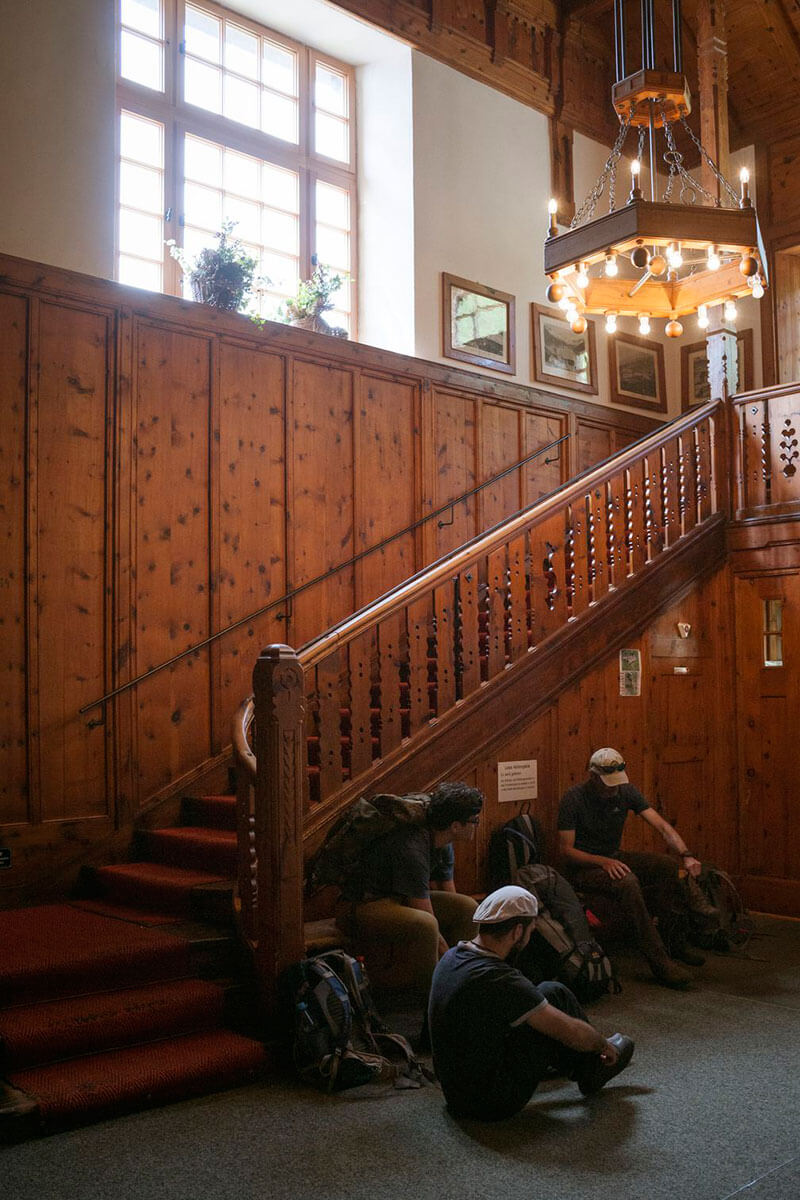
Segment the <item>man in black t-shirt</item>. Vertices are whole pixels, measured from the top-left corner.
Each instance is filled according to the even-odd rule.
[[[635,932],[637,945],[647,960],[656,979],[666,986],[681,988],[688,986],[691,976],[672,961],[651,916],[657,916],[661,930],[672,931],[670,947],[673,957],[692,965],[702,965],[704,959],[687,946],[674,919],[682,907],[679,890],[678,863],[666,855],[619,850],[626,817],[631,811],[657,830],[691,875],[699,874],[702,866],[677,832],[629,782],[623,757],[616,750],[607,747],[592,753],[587,780],[567,790],[561,801],[558,817],[559,847],[570,879],[581,892],[613,897],[620,903]]]
[[[386,987],[416,987],[427,1002],[431,977],[437,961],[450,945],[471,933],[476,901],[455,891],[453,842],[473,841],[484,799],[481,791],[461,782],[440,783],[431,794],[424,824],[404,824],[365,846],[361,859],[361,879],[364,885],[363,898],[352,906],[343,919],[359,950],[364,954],[372,981]]]
[[[632,1040],[617,1033],[607,1040],[588,1021],[573,994],[562,984],[551,982],[535,985],[507,961],[511,954],[524,948],[531,935],[538,906],[534,895],[512,884],[489,895],[474,913],[477,934],[448,951],[434,970],[429,1007],[429,1017],[434,1065],[450,1110],[454,1115],[495,1121],[512,1115],[525,1106],[539,1082],[554,1070],[576,1082],[584,1095],[593,1094],[628,1065],[634,1049]]]

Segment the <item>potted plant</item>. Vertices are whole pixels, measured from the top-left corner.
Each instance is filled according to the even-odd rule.
[[[229,311],[239,311],[245,307],[245,303],[254,284],[257,261],[246,250],[242,240],[232,235],[236,222],[225,219],[219,232],[215,234],[217,245],[202,249],[196,257],[190,256],[172,240],[167,242],[172,256],[179,264],[184,274],[189,280],[193,296],[196,301]]]
[[[348,336],[347,331],[341,327],[332,326],[322,317],[322,313],[333,308],[332,298],[341,287],[343,282],[343,276],[335,273],[328,267],[311,259],[316,264],[313,273],[309,279],[300,282],[295,298],[285,303],[282,313],[282,319],[291,325],[344,338]]]

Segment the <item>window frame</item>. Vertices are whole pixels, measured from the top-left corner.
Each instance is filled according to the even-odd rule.
[[[355,68],[307,44],[302,43],[209,0],[163,0],[164,88],[163,93],[121,77],[121,2],[117,1],[115,24],[116,108],[115,141],[115,276],[118,272],[120,232],[120,118],[123,110],[162,123],[164,130],[164,240],[183,245],[183,176],[184,136],[188,133],[298,173],[299,192],[299,279],[306,279],[312,274],[316,221],[316,180],[328,183],[348,192],[350,209],[350,264],[348,277],[350,293],[350,339],[357,339],[358,289],[357,185]],[[297,145],[195,106],[183,100],[185,56],[181,39],[187,3],[255,34],[287,47],[298,55],[298,82],[299,112]],[[315,152],[313,148],[313,74],[316,61],[348,77],[349,165]],[[182,296],[182,272],[164,244],[162,293]]]

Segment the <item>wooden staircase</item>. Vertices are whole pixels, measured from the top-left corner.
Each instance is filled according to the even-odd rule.
[[[458,775],[541,709],[563,688],[642,629],[666,605],[725,560],[726,525],[731,509],[732,455],[748,451],[745,421],[734,440],[731,407],[720,400],[688,413],[421,572],[296,653],[287,646],[267,646],[254,669],[254,698],[240,709],[234,733],[239,809],[239,885],[243,930],[252,947],[267,1006],[278,971],[303,953],[303,861],[339,814],[361,793],[423,789],[444,776]]]

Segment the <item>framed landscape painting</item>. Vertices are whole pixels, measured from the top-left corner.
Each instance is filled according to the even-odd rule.
[[[635,335],[618,332],[608,338],[611,398],[614,403],[635,407],[654,412],[667,412],[667,407],[664,356],[664,349],[661,343]]]
[[[443,356],[510,374],[515,374],[515,297],[493,288],[442,272],[443,332]]]
[[[560,310],[533,303],[531,307],[532,314],[533,376],[535,381],[552,386],[564,387],[590,393],[598,393],[596,362],[596,339],[594,323],[589,319],[584,333],[574,333]]]
[[[681,390],[682,410],[685,411],[710,400],[706,342],[702,341],[683,346],[681,350]],[[751,391],[754,385],[753,358],[753,329],[744,329],[737,333],[738,365],[738,379],[737,392]]]

